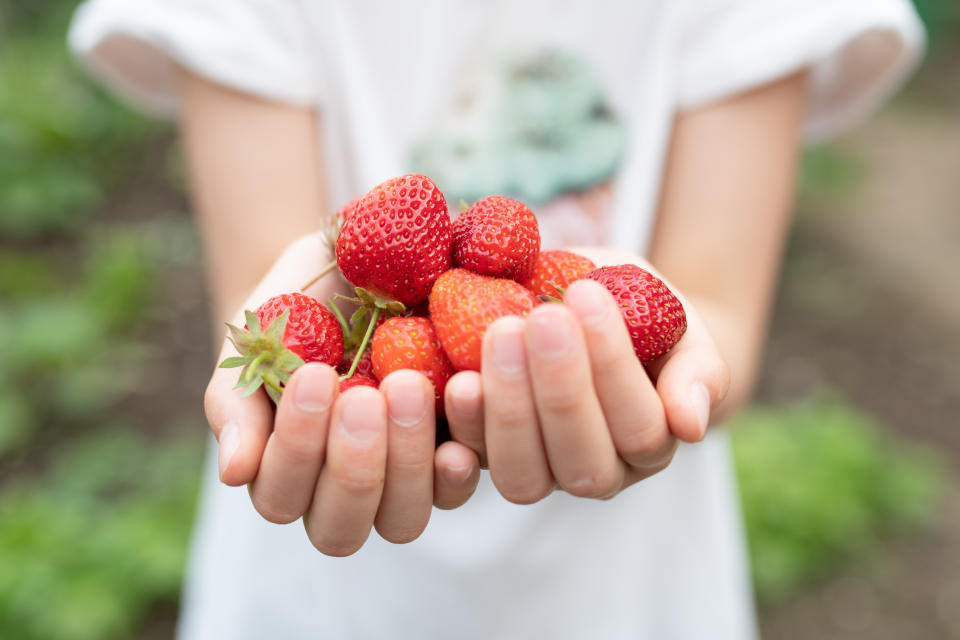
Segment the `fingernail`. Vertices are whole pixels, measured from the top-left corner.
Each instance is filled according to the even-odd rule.
[[[456,483],[462,483],[468,479],[472,472],[472,466],[466,466],[462,467],[448,467],[443,470],[444,476],[450,481]]]
[[[566,317],[562,316],[565,311],[558,306],[554,309],[549,309],[545,307],[543,312],[532,314],[529,320],[529,336],[532,349],[540,356],[548,358],[557,358],[566,354],[570,349],[573,338],[571,328]]]
[[[563,302],[572,310],[582,325],[589,327],[600,325],[606,318],[610,308],[608,296],[602,286],[597,283],[572,283]]]
[[[408,427],[422,422],[427,411],[423,387],[418,380],[404,373],[396,375],[389,385],[387,390],[388,410],[392,421],[400,426]]]
[[[240,445],[240,432],[238,423],[231,421],[221,430],[219,441],[218,464],[221,477],[223,476]]]
[[[451,378],[446,387],[454,411],[462,417],[471,417],[477,415],[480,409],[479,394],[479,380],[477,376],[471,377],[471,373],[462,373]]]
[[[377,412],[370,407],[370,402],[365,400],[357,394],[349,394],[341,413],[342,428],[345,434],[357,441],[368,442],[377,438],[381,430],[377,417]]]
[[[697,382],[692,385],[690,396],[690,403],[697,417],[701,434],[701,438],[705,435],[709,421],[711,402],[709,392],[703,383]]]
[[[332,402],[333,396],[333,386],[331,376],[322,374],[322,365],[306,364],[302,369],[294,394],[294,398],[297,408],[304,412],[315,413],[328,410]]]
[[[492,351],[494,363],[502,373],[519,373],[525,369],[525,353],[523,341],[523,322],[519,321],[515,323],[503,324],[497,328],[494,337]]]

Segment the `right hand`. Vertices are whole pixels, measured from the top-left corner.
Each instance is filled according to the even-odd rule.
[[[325,555],[350,556],[364,544],[373,526],[388,542],[403,543],[416,539],[426,527],[433,505],[447,510],[464,504],[475,490],[479,476],[479,463],[475,451],[454,441],[435,447],[434,393],[427,378],[409,369],[392,373],[382,381],[379,389],[358,386],[339,395],[336,371],[327,365],[311,362],[294,372],[275,411],[271,401],[262,390],[245,399],[235,389],[237,370],[215,368],[204,398],[206,417],[219,444],[220,480],[230,486],[248,485],[253,505],[264,518],[274,523],[290,523],[302,517],[311,543]],[[294,291],[320,270],[327,252],[318,233],[293,242],[258,285],[243,308],[253,309],[272,295]],[[335,293],[338,277],[330,275],[306,291],[324,302]],[[219,359],[235,354],[232,345],[225,340]],[[242,309],[233,321],[242,325]]]

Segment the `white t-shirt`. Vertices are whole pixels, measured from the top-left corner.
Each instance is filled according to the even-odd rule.
[[[414,170],[432,175],[451,203],[493,193],[511,194],[530,203],[541,221],[545,247],[599,242],[643,252],[653,221],[671,124],[677,111],[705,104],[809,66],[813,85],[805,131],[809,139],[824,138],[865,115],[899,85],[915,64],[923,47],[923,30],[907,0],[514,0],[433,0],[415,3],[350,0],[90,0],[79,8],[70,35],[71,45],[92,72],[144,110],[171,117],[178,109],[175,63],[243,92],[319,110],[331,205],[345,202],[390,176]],[[182,640],[288,638],[567,638],[746,639],[756,635],[744,545],[726,437],[715,429],[701,444],[681,447],[669,468],[608,502],[575,499],[560,492],[533,506],[515,506],[502,499],[484,474],[476,495],[460,510],[434,512],[425,534],[413,544],[394,546],[373,535],[361,552],[346,559],[324,557],[313,549],[300,525],[274,526],[256,515],[245,490],[219,485],[213,451],[207,460],[202,503],[192,549],[179,635]]]

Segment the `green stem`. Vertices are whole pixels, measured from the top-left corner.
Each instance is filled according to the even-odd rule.
[[[335,298],[331,298],[328,302],[328,306],[340,324],[343,335],[347,336],[349,332],[349,326],[341,311],[335,302]]]
[[[355,372],[358,366],[359,361],[366,348],[375,327],[381,311],[380,307],[375,307],[372,312],[369,324],[349,370],[341,379],[349,379]]]
[[[255,374],[257,367],[270,357],[270,354],[265,351],[259,354],[247,367],[245,370],[247,372],[246,381],[249,382],[251,377]]]
[[[271,380],[264,378],[264,383],[273,389],[279,394],[283,394],[283,388]]]
[[[300,291],[304,291],[317,282],[326,275],[337,267],[337,262],[333,261],[322,269],[317,276],[316,276],[307,283],[300,288]]]

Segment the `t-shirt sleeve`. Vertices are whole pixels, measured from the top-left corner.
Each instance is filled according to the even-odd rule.
[[[87,0],[76,10],[68,37],[71,49],[90,72],[123,97],[150,114],[171,117],[179,109],[178,66],[225,86],[272,100],[303,106],[317,106],[320,101],[319,77],[312,68],[305,17],[297,0]]]
[[[926,35],[910,0],[688,0],[678,24],[678,107],[687,109],[713,102],[806,68],[810,70],[810,95],[804,134],[811,142],[828,137],[865,117],[901,85],[922,57]]]

